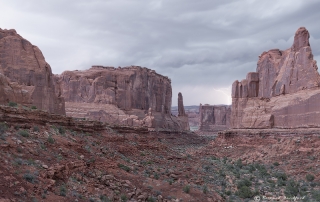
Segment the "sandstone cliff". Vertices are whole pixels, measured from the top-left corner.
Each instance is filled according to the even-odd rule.
[[[241,81],[235,81],[232,86],[232,113],[231,124],[233,128],[270,128],[274,127],[281,128],[310,127],[320,127],[320,104],[317,100],[320,96],[320,78],[316,61],[313,60],[313,56],[309,42],[309,33],[303,26],[296,31],[292,47],[284,51],[275,49],[262,53],[259,57],[256,72],[251,72],[247,74],[247,78]]]
[[[210,105],[206,104],[204,105],[200,104],[199,110],[200,118],[200,125],[199,130],[202,131],[208,131],[212,132],[224,130],[230,128],[230,124],[231,106],[227,105]]]
[[[132,126],[139,126],[144,125],[150,128],[177,129],[185,131],[186,127],[182,126],[179,118],[171,117],[171,111],[172,93],[171,80],[167,77],[158,74],[153,70],[136,66],[114,68],[114,67],[94,66],[86,71],[66,71],[55,77],[56,89],[57,94],[65,98],[66,104],[66,111],[67,115],[79,118],[88,118],[93,120],[97,120],[114,124],[120,124]]]
[[[39,48],[33,45],[28,41],[17,34],[15,30],[4,30],[0,29],[0,91],[1,95],[0,100],[0,104],[6,104],[10,101],[19,103],[28,106],[35,106],[39,109],[58,114],[65,114],[64,105],[64,101],[62,97],[56,96],[53,80],[53,76],[50,65],[46,61]]]

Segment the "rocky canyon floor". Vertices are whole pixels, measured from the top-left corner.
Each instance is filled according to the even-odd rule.
[[[101,131],[84,132],[63,126],[51,124],[14,123],[11,115],[11,122],[0,122],[0,201],[98,201],[248,201],[254,201],[254,196],[259,196],[261,201],[288,201],[297,197],[295,201],[320,201],[320,163],[319,159],[320,141],[320,132],[313,131],[288,134],[274,133],[270,131],[251,133],[243,131],[241,136],[234,131],[217,134],[176,133],[160,132],[143,133],[132,130],[121,131],[108,127]]]

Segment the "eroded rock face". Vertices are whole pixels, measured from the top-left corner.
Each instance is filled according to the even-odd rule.
[[[182,128],[182,130],[190,130],[188,115],[185,112],[184,106],[183,103],[183,97],[181,92],[179,92],[178,95],[178,121],[180,124],[180,128]]]
[[[319,91],[320,78],[316,61],[313,60],[313,56],[309,42],[309,33],[303,26],[296,31],[292,47],[284,51],[278,49],[274,49],[263,53],[259,56],[259,60],[257,66],[257,71],[248,73],[247,78],[241,82],[235,81],[232,86],[232,116],[231,124],[233,128],[267,128],[278,127],[282,128],[303,127],[310,125],[316,126],[320,125],[320,122],[312,120],[320,111],[314,98],[318,96],[312,94]]]
[[[230,124],[231,106],[227,105],[210,105],[206,104],[204,105],[200,104],[199,110],[200,118],[200,125],[199,130],[202,131],[209,131],[211,132],[225,130],[229,128],[230,128]]]
[[[172,91],[171,80],[167,77],[158,74],[153,70],[136,66],[114,68],[114,67],[94,66],[86,71],[66,71],[55,77],[56,89],[57,94],[65,98],[67,115],[79,118],[88,118],[94,120],[98,120],[114,124],[120,124],[132,126],[139,126],[144,125],[150,128],[181,129],[179,125],[179,120],[172,119],[171,114]]]
[[[53,76],[50,65],[46,61],[39,48],[33,45],[28,41],[17,34],[15,30],[4,30],[0,29],[0,91],[1,93],[0,104],[6,104],[10,101],[16,102],[24,105],[31,106],[33,105],[40,109],[57,114],[65,114],[64,105],[64,101],[62,97],[56,96],[55,91],[55,87],[53,81]]]

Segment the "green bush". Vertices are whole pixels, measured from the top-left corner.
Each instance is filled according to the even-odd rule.
[[[100,198],[101,202],[110,202],[110,199],[105,195],[100,195]]]
[[[206,185],[204,185],[202,190],[204,194],[207,194],[208,193],[208,189]]]
[[[293,180],[289,180],[291,181],[288,181],[286,187],[285,192],[284,192],[286,196],[291,197],[297,196],[299,192],[299,184],[293,181]]]
[[[150,196],[151,197],[148,197],[147,201],[150,202],[156,202],[158,200],[154,197]]]
[[[282,179],[280,180],[286,181],[288,177],[287,176],[285,173],[276,173],[275,175],[278,179],[278,180]]]
[[[238,190],[239,189],[244,186],[250,187],[252,184],[248,179],[243,179],[239,181],[237,185]]]
[[[314,180],[315,178],[315,176],[310,174],[307,174],[306,176],[306,180],[310,182]]]
[[[65,128],[61,126],[58,127],[58,132],[62,135],[66,134],[65,133]]]
[[[241,198],[250,198],[254,196],[254,194],[249,187],[245,186],[243,186],[239,189],[238,190],[236,194]]]
[[[121,196],[121,202],[126,202],[127,200],[127,196],[123,194]]]
[[[17,107],[18,106],[17,103],[13,102],[10,101],[8,104],[10,107]]]
[[[242,160],[240,159],[238,159],[235,164],[236,164],[237,167],[242,168],[243,167]]]
[[[0,134],[3,134],[8,128],[6,124],[2,122],[0,124]]]
[[[118,166],[120,168],[126,171],[126,172],[130,172],[132,170],[127,166],[119,163]]]
[[[55,141],[50,135],[47,140],[50,144],[53,144]]]
[[[312,193],[312,198],[316,201],[320,201],[320,191],[319,190],[317,191],[314,190]]]
[[[20,135],[24,137],[29,137],[30,136],[28,132],[24,130],[21,130],[17,133]]]
[[[183,189],[183,190],[185,193],[189,193],[190,191],[190,185],[186,185]]]
[[[33,129],[34,132],[39,132],[40,131],[38,126],[34,126]]]
[[[35,106],[31,106],[31,109],[37,109],[37,107]]]
[[[67,192],[67,190],[66,185],[61,185],[60,188],[60,196],[66,196]]]
[[[37,177],[33,174],[29,172],[31,171],[28,171],[24,174],[23,178],[29,182],[33,184],[37,182]]]

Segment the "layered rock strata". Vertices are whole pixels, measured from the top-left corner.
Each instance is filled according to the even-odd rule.
[[[263,52],[259,57],[256,72],[251,72],[247,74],[247,78],[241,81],[235,81],[232,86],[232,107],[231,126],[234,128],[286,128],[312,127],[320,127],[320,102],[318,101],[320,97],[320,78],[316,61],[314,60],[309,41],[309,33],[303,26],[296,31],[292,47],[284,51],[278,49],[274,49],[267,52]]]
[[[50,65],[46,62],[44,57],[39,48],[33,45],[28,41],[17,34],[16,30],[4,30],[0,29],[0,104],[6,104],[11,101],[28,106],[35,106],[40,109],[57,114],[65,114],[64,105],[64,101],[62,97],[56,95],[53,80],[53,76]]]
[[[171,84],[171,80],[167,77],[158,74],[153,70],[136,66],[120,68],[98,66],[94,66],[86,71],[65,71],[60,75],[56,75],[55,81],[57,94],[65,98],[66,104],[66,114],[78,118],[88,118],[92,120],[97,120],[113,124],[119,124],[133,126],[146,126],[150,128],[155,128],[183,130],[187,128],[182,126],[179,118],[171,116],[172,89]]]
[[[215,132],[225,130],[229,128],[230,128],[230,126],[231,106],[227,105],[210,105],[206,104],[204,105],[200,104],[199,110],[200,118],[200,125],[199,130],[202,131]]]

